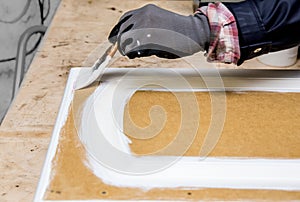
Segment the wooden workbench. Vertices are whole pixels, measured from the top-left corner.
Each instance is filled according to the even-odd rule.
[[[128,10],[136,8],[148,3],[152,2],[167,9],[179,12],[183,14],[188,14],[192,13],[192,2],[188,1],[168,1],[126,0],[126,2],[118,0],[80,0],[76,1],[68,0],[62,0],[57,12],[40,48],[35,57],[25,78],[18,94],[7,114],[0,128],[0,201],[32,201],[35,192],[55,121],[58,112],[64,89],[70,68],[82,66],[84,61],[92,50],[93,50],[102,42],[106,40],[110,30],[122,14]],[[255,59],[245,63],[241,68],[265,68]],[[300,68],[300,61],[291,68]],[[208,65],[202,56],[201,60],[203,64]],[[220,68],[236,67],[219,65]],[[151,63],[151,58],[147,60]]]

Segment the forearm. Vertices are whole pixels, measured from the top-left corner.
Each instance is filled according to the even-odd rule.
[[[237,23],[239,34],[239,41],[241,53],[241,57],[237,64],[240,64],[247,60],[269,52],[278,51],[296,46],[300,44],[300,5],[299,0],[248,0],[240,3],[225,3],[226,7],[231,11],[235,18]]]

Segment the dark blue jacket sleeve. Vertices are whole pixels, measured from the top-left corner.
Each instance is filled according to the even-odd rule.
[[[282,50],[296,46],[300,44],[300,0],[248,0],[238,3],[224,3],[233,14],[236,19],[239,32],[239,40],[241,52],[241,57],[238,63],[238,65],[242,64],[245,60],[270,52]]]

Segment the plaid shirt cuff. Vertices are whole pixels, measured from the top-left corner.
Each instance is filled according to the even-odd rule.
[[[202,13],[207,16],[210,26],[210,43],[209,48],[206,54],[208,62],[212,62],[231,63],[237,64],[240,57],[240,49],[238,35],[238,31],[235,19],[232,13],[228,10],[226,6],[220,2],[210,3],[206,6],[200,7],[195,13]]]

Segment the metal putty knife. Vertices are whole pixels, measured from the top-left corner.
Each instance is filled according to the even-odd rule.
[[[75,86],[75,90],[81,89],[87,87],[97,80],[102,73],[103,73],[105,68],[108,64],[111,59],[115,54],[117,50],[117,43],[115,43],[110,46],[100,58],[96,61],[92,67],[85,69],[85,71],[80,73],[76,81]]]

